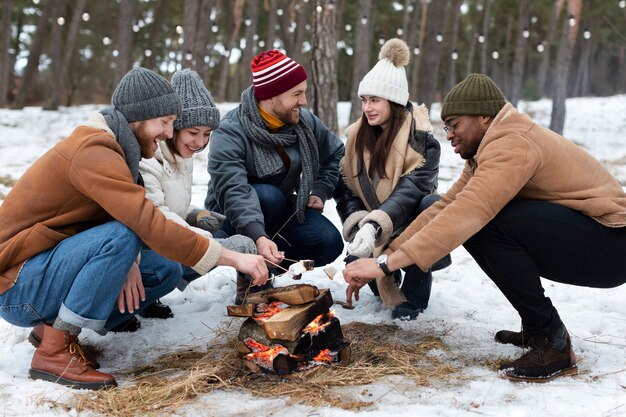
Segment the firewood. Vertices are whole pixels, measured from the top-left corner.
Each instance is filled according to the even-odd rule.
[[[237,317],[253,317],[255,314],[255,310],[256,304],[252,303],[247,303],[239,305],[231,305],[227,306],[227,315]]]
[[[328,311],[334,302],[329,289],[322,289],[312,303],[290,307],[278,313],[265,321],[261,324],[268,336],[273,339],[279,339],[291,341],[297,340],[300,336],[302,329],[317,316]]]
[[[289,286],[274,288],[264,291],[248,295],[247,301],[251,303],[266,303],[268,304],[274,301],[279,301],[292,306],[302,305],[314,301],[320,292],[315,286],[307,284],[297,284]]]

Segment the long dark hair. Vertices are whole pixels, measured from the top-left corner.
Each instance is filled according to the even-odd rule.
[[[368,173],[368,178],[374,178],[373,174],[376,173],[382,179],[387,178],[386,169],[386,162],[392,143],[402,126],[408,113],[407,107],[390,101],[389,102],[391,110],[389,120],[387,123],[387,129],[383,130],[381,126],[370,126],[364,113],[361,118],[361,124],[356,136],[356,140],[355,149],[357,156],[359,171],[356,176],[358,176],[364,168],[364,152],[367,148],[371,155]]]

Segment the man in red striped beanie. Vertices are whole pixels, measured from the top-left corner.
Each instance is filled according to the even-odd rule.
[[[343,241],[337,227],[322,215],[325,200],[330,199],[340,176],[338,166],[344,151],[343,142],[327,128],[306,106],[307,74],[304,68],[279,50],[272,50],[259,53],[251,62],[253,84],[242,93],[240,105],[224,116],[219,128],[213,132],[208,155],[208,170],[211,177],[205,202],[205,208],[224,213],[226,217],[223,227],[215,236],[220,237],[236,234],[246,235],[256,242],[258,253],[274,264],[280,264],[287,259],[311,259],[318,265],[324,265],[334,261],[343,251]],[[245,291],[248,284],[241,282],[237,286]]]

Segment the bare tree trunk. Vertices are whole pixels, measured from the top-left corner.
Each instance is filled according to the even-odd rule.
[[[338,90],[337,79],[337,45],[335,29],[336,10],[332,0],[316,0],[317,8],[321,7],[321,11],[316,11],[312,41],[312,57],[311,61],[312,83],[312,110],[330,130],[337,133],[338,129],[337,114]]]
[[[424,66],[420,74],[420,89],[419,100],[429,108],[435,100],[435,95],[437,90],[439,67],[441,59],[441,42],[437,42],[437,34],[444,25],[448,0],[439,0],[431,3],[428,12],[428,25],[426,29],[426,37],[422,51],[423,61]]]
[[[501,54],[501,57],[503,72],[501,80],[494,79],[501,87],[506,97],[509,97],[511,90],[511,84],[509,66],[510,68],[509,62],[508,55],[507,51],[510,51],[511,47],[511,41],[513,29],[514,24],[512,15],[507,18],[507,27],[506,31],[505,44],[503,50],[506,53]],[[494,78],[495,76],[495,70],[494,72]]]
[[[73,96],[71,92],[75,90],[74,74],[72,70],[72,59],[75,55],[74,52],[85,6],[87,0],[78,0],[73,4],[73,8],[71,20],[65,43],[63,59],[63,68],[65,84],[64,85],[65,105],[69,106],[73,103],[71,100]]]
[[[297,15],[297,22],[294,46],[293,50],[290,53],[291,58],[302,65],[306,64],[303,61],[304,57],[302,48],[305,40],[306,32],[306,25],[310,20],[311,14],[309,11],[309,7],[310,1],[305,1],[299,0],[299,9]]]
[[[592,39],[583,39],[582,42],[583,42],[575,84],[573,96],[585,96],[589,94],[589,74],[591,61]]]
[[[198,21],[200,9],[200,0],[185,0],[183,14],[183,23],[182,68],[194,68],[194,50],[198,28]]]
[[[563,132],[566,108],[565,107],[567,95],[567,84],[570,66],[579,26],[582,4],[582,0],[568,0],[568,15],[572,17],[564,20],[561,40],[557,54],[557,60],[554,81],[555,86],[553,95],[552,112],[550,125],[550,129],[560,134]],[[573,24],[570,22],[573,18]]]
[[[277,16],[276,12],[277,8],[277,0],[265,0],[265,10],[267,10],[267,36],[266,49],[269,50],[274,48],[274,43],[276,39],[276,32]]]
[[[4,0],[2,7],[2,41],[0,53],[0,107],[6,107],[8,102],[9,82],[12,71],[12,67],[10,66],[11,60],[9,53],[9,49],[11,42],[11,27],[13,3],[13,0]]]
[[[467,61],[466,74],[468,75],[472,73],[473,71],[474,58],[475,56],[477,39],[477,35],[478,34],[474,33],[470,41],[470,43]]]
[[[358,0],[358,12],[355,27],[352,73],[351,102],[350,122],[356,121],[361,116],[361,100],[358,94],[358,87],[364,75],[368,72],[371,58],[371,47],[373,35],[373,23],[374,19],[371,12],[373,0]]]
[[[149,32],[149,43],[147,48],[148,54],[143,56],[142,65],[143,67],[151,69],[155,68],[156,64],[156,47],[158,39],[158,33],[162,30],[163,22],[165,15],[165,8],[167,0],[159,0],[156,6],[154,14],[154,19]]]
[[[41,17],[39,19],[36,30],[34,34],[28,56],[28,60],[25,68],[23,72],[22,80],[12,107],[18,109],[24,108],[25,103],[26,93],[33,80],[38,68],[40,56],[43,48],[44,43],[48,35],[50,26],[49,19],[52,13],[54,2],[51,0],[47,0],[43,6]]]
[[[513,63],[511,93],[508,100],[515,106],[516,106],[521,97],[522,86],[523,82],[527,43],[527,37],[524,36],[524,31],[529,31],[529,0],[520,0],[518,19],[518,27],[515,51],[515,57]]]
[[[57,110],[62,100],[62,95],[64,91],[65,79],[63,64],[63,39],[62,26],[58,24],[56,18],[62,16],[65,5],[65,0],[53,0],[54,4],[53,16],[53,20],[51,24],[51,34],[49,47],[51,61],[50,70],[48,74],[48,82],[46,83],[47,97],[42,107],[46,110]]]
[[[248,2],[246,9],[247,15],[245,18],[246,29],[245,30],[245,47],[242,51],[240,63],[238,66],[241,89],[243,89],[252,84],[252,77],[250,64],[257,52],[256,42],[255,44],[254,36],[257,32],[259,17],[259,2],[254,0]]]
[[[410,92],[412,92],[416,100],[420,93],[418,90],[418,85],[421,61],[424,49],[424,42],[426,34],[429,3],[427,0],[421,0],[421,7],[419,11],[421,14],[420,30],[418,40],[416,47],[418,52],[414,58],[411,73],[411,77]]]
[[[480,67],[481,73],[486,74],[487,72],[487,53],[489,25],[492,0],[485,0],[484,4],[483,15],[482,35],[484,40],[481,46],[481,65]]]
[[[208,63],[205,58],[207,55],[207,47],[209,39],[210,21],[211,9],[214,4],[214,0],[201,0],[195,39],[195,44],[193,48],[193,54],[195,58],[195,64],[194,68],[201,78],[205,81],[208,73]]]
[[[461,11],[460,6],[461,4],[461,0],[453,0],[453,14],[452,33],[450,41],[450,47],[449,64],[447,81],[447,85],[444,86],[445,92],[449,91],[456,83],[456,65],[458,57],[457,47],[459,27]]]
[[[220,69],[219,80],[217,88],[216,97],[216,101],[225,101],[226,99],[227,87],[229,75],[230,63],[230,55],[238,35],[240,29],[242,16],[243,12],[244,0],[236,0],[232,2],[233,8],[231,24],[232,29],[226,46],[227,50],[222,58],[220,65]]]
[[[548,28],[548,33],[546,39],[542,41],[543,51],[537,77],[538,88],[541,94],[545,97],[547,75],[550,63],[550,47],[553,43],[556,35],[556,31],[563,6],[565,0],[555,0]]]
[[[132,65],[131,53],[133,32],[132,29],[132,23],[134,14],[135,2],[134,0],[122,0],[120,6],[120,10],[117,35],[117,47],[118,53],[115,84],[117,84],[126,73],[131,69]]]

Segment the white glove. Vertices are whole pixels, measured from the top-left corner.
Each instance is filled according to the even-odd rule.
[[[361,258],[368,257],[372,254],[375,246],[375,240],[376,231],[374,227],[371,223],[365,223],[356,234],[353,241],[348,246],[347,250],[348,254]]]

